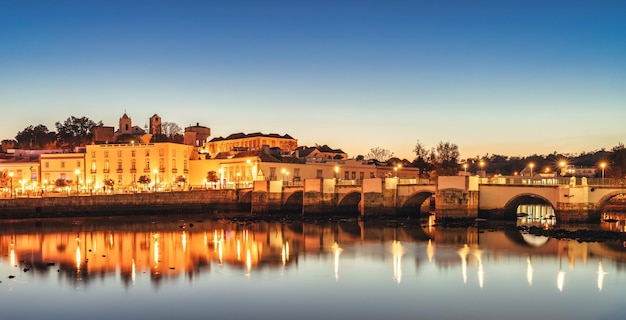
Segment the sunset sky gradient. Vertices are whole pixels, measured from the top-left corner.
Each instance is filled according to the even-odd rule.
[[[462,158],[488,154],[523,156],[534,154],[575,153],[613,147],[626,139],[626,1],[364,1],[0,1],[0,139],[11,139],[27,126],[43,124],[55,132],[54,123],[76,115],[116,127],[124,111],[142,128],[154,113],[183,127],[198,124],[212,128],[212,137],[254,132],[290,134],[302,145],[327,144],[355,156],[368,153],[374,146],[391,150],[397,157],[413,159],[413,148],[419,139],[428,149],[443,140],[458,144]]]

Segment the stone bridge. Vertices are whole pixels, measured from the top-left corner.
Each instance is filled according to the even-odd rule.
[[[272,211],[300,212],[305,215],[334,213],[343,214],[365,215],[376,214],[395,214],[401,212],[419,212],[421,205],[430,206],[430,199],[435,193],[435,185],[428,183],[419,183],[414,179],[405,179],[389,178],[385,179],[373,178],[360,181],[350,180],[322,179],[305,179],[301,185],[293,185],[285,184],[281,181],[256,181],[251,192],[251,209],[253,213],[258,213]]]
[[[558,221],[599,222],[604,207],[612,197],[624,198],[624,181],[604,183],[591,179],[562,178],[558,179],[531,178],[480,178],[476,176],[440,176],[435,183],[410,179],[386,178],[386,179],[374,178],[361,180],[306,179],[299,185],[284,184],[283,181],[256,181],[252,189],[246,199],[250,199],[252,213],[279,211],[297,212],[306,215],[337,213],[337,214],[353,214],[357,216],[405,214],[418,214],[425,211],[433,211],[438,218],[477,218],[516,219],[518,205],[532,203],[548,204],[553,208]]]

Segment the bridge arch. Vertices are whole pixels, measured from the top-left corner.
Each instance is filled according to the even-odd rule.
[[[517,219],[517,209],[519,205],[526,204],[546,204],[551,206],[553,210],[556,210],[556,205],[551,201],[543,196],[532,193],[522,193],[513,197],[507,201],[503,209],[503,218],[506,220],[513,220]]]
[[[407,197],[403,199],[399,199],[398,207],[401,213],[407,213],[405,214],[415,213],[419,214],[421,213],[420,209],[423,203],[434,195],[434,192],[427,190],[421,190],[413,193]]]
[[[347,193],[338,199],[336,209],[342,213],[350,213],[359,214],[359,204],[361,201],[361,193],[356,191],[352,191]]]
[[[284,198],[283,203],[283,210],[287,212],[302,212],[303,200],[303,191],[299,190],[292,193],[291,193]]]
[[[611,199],[617,197],[624,196],[624,192],[622,191],[614,191],[607,194],[600,199],[597,203],[597,207],[599,211],[600,212],[604,212],[604,207],[608,204]]]
[[[245,190],[247,191],[242,191],[239,195],[238,199],[238,203],[244,203],[248,204],[251,203],[252,195],[252,190]]]

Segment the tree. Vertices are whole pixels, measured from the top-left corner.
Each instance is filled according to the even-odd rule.
[[[420,159],[420,158],[425,160],[427,158],[429,151],[425,146],[426,145],[422,144],[418,139],[417,141],[413,151],[416,155],[416,159]]]
[[[187,178],[184,176],[180,175],[176,177],[175,181],[178,187],[181,187],[181,183],[183,185],[185,185],[187,181]]]
[[[162,131],[162,134],[170,138],[174,137],[176,135],[181,135],[183,131],[179,125],[175,123],[169,122],[163,122],[161,127]]]
[[[458,166],[459,149],[457,145],[453,143],[440,141],[436,147],[431,152],[431,156],[434,162],[435,167],[437,175],[456,175],[459,169]]]
[[[376,148],[371,148],[369,153],[365,156],[368,160],[375,160],[383,162],[395,155],[389,150],[378,147],[374,147]]]
[[[144,185],[144,189],[145,187],[145,186],[151,183],[151,179],[149,175],[143,175],[139,177],[137,181],[138,183]]]
[[[54,181],[56,182],[53,184],[57,187],[62,188],[68,186],[67,181],[64,179],[60,178]]]
[[[5,188],[10,186],[10,177],[6,169],[2,171],[0,171],[0,188]]]
[[[215,188],[215,183],[219,181],[219,177],[217,175],[215,171],[210,171],[207,173],[206,180],[206,181],[211,183],[214,188]]]
[[[103,125],[102,120],[97,123],[85,117],[78,118],[71,116],[62,123],[57,121],[55,125],[57,129],[58,145],[65,148],[70,149],[79,146],[83,146],[92,141],[92,131],[93,127]]]
[[[49,131],[45,125],[40,124],[34,127],[32,125],[17,133],[15,139],[17,142],[17,147],[21,149],[50,149],[54,147],[57,139],[57,134]]]

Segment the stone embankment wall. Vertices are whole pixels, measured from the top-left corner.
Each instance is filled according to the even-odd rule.
[[[167,192],[105,195],[67,196],[48,196],[32,198],[0,199],[0,219],[39,218],[77,216],[88,216],[148,214],[202,213],[231,212],[250,212],[250,203],[241,203],[239,190],[224,189],[226,190],[205,190],[182,192]]]

